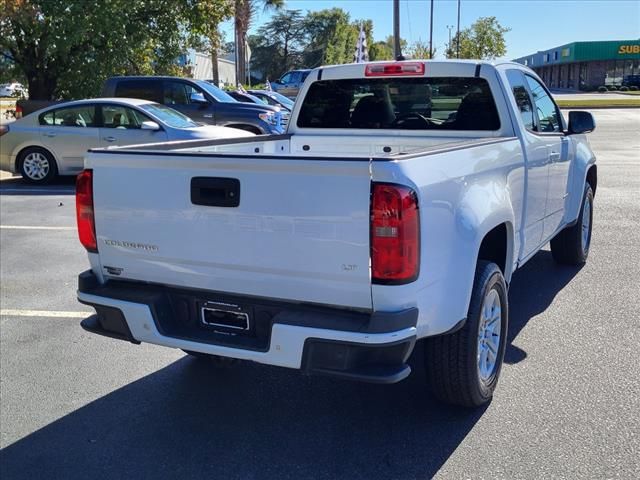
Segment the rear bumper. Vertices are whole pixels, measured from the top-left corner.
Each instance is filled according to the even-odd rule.
[[[320,374],[379,383],[394,383],[408,377],[410,369],[406,362],[414,347],[416,336],[417,309],[412,309],[391,313],[383,312],[365,313],[315,306],[285,303],[261,298],[234,297],[227,294],[124,281],[111,281],[101,285],[93,273],[89,271],[79,275],[78,301],[95,307],[97,314],[83,320],[81,324],[87,331],[135,343],[146,342],[176,348],[302,370],[307,373]],[[198,315],[198,305],[206,300],[238,305],[251,312],[251,329],[240,334],[212,329],[201,324]]]

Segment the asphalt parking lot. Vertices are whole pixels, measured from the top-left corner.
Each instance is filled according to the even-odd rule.
[[[515,275],[510,291],[511,320],[505,367],[493,402],[477,412],[445,407],[435,402],[423,389],[424,373],[417,359],[410,379],[388,387],[303,376],[295,371],[247,363],[220,370],[205,366],[177,351],[149,345],[138,346],[84,333],[78,323],[88,309],[75,301],[76,276],[89,266],[75,231],[73,180],[65,180],[45,188],[27,187],[15,178],[0,182],[0,309],[0,477],[6,479],[161,478],[351,478],[640,478],[640,109],[593,111],[599,128],[590,136],[600,164],[592,247],[588,263],[582,268],[555,265],[548,250],[542,251]]]

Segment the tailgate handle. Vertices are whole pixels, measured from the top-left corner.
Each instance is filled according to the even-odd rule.
[[[240,180],[233,178],[211,177],[193,177],[191,180],[191,202],[195,205],[226,207],[235,207],[239,206],[240,198]]]

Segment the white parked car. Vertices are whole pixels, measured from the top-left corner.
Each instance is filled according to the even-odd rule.
[[[144,100],[116,98],[102,98],[61,103],[33,113],[8,125],[0,126],[0,169],[21,174],[25,180],[34,183],[47,183],[58,175],[74,175],[82,170],[85,153],[91,148],[163,142],[167,141],[197,139],[216,139],[254,136],[250,132],[232,128],[198,124],[183,114],[167,106]]]
[[[0,84],[0,98],[5,97],[22,97],[26,96],[26,91],[25,87],[21,84],[16,82],[12,82],[14,83]]]

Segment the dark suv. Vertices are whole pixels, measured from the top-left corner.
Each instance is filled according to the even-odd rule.
[[[280,134],[284,132],[284,128],[282,124],[281,113],[272,106],[243,103],[238,102],[222,90],[205,81],[175,77],[162,77],[146,76],[126,77],[111,77],[105,82],[102,92],[102,97],[120,97],[144,99],[167,105],[181,112],[197,122],[239,128],[258,134]]]

